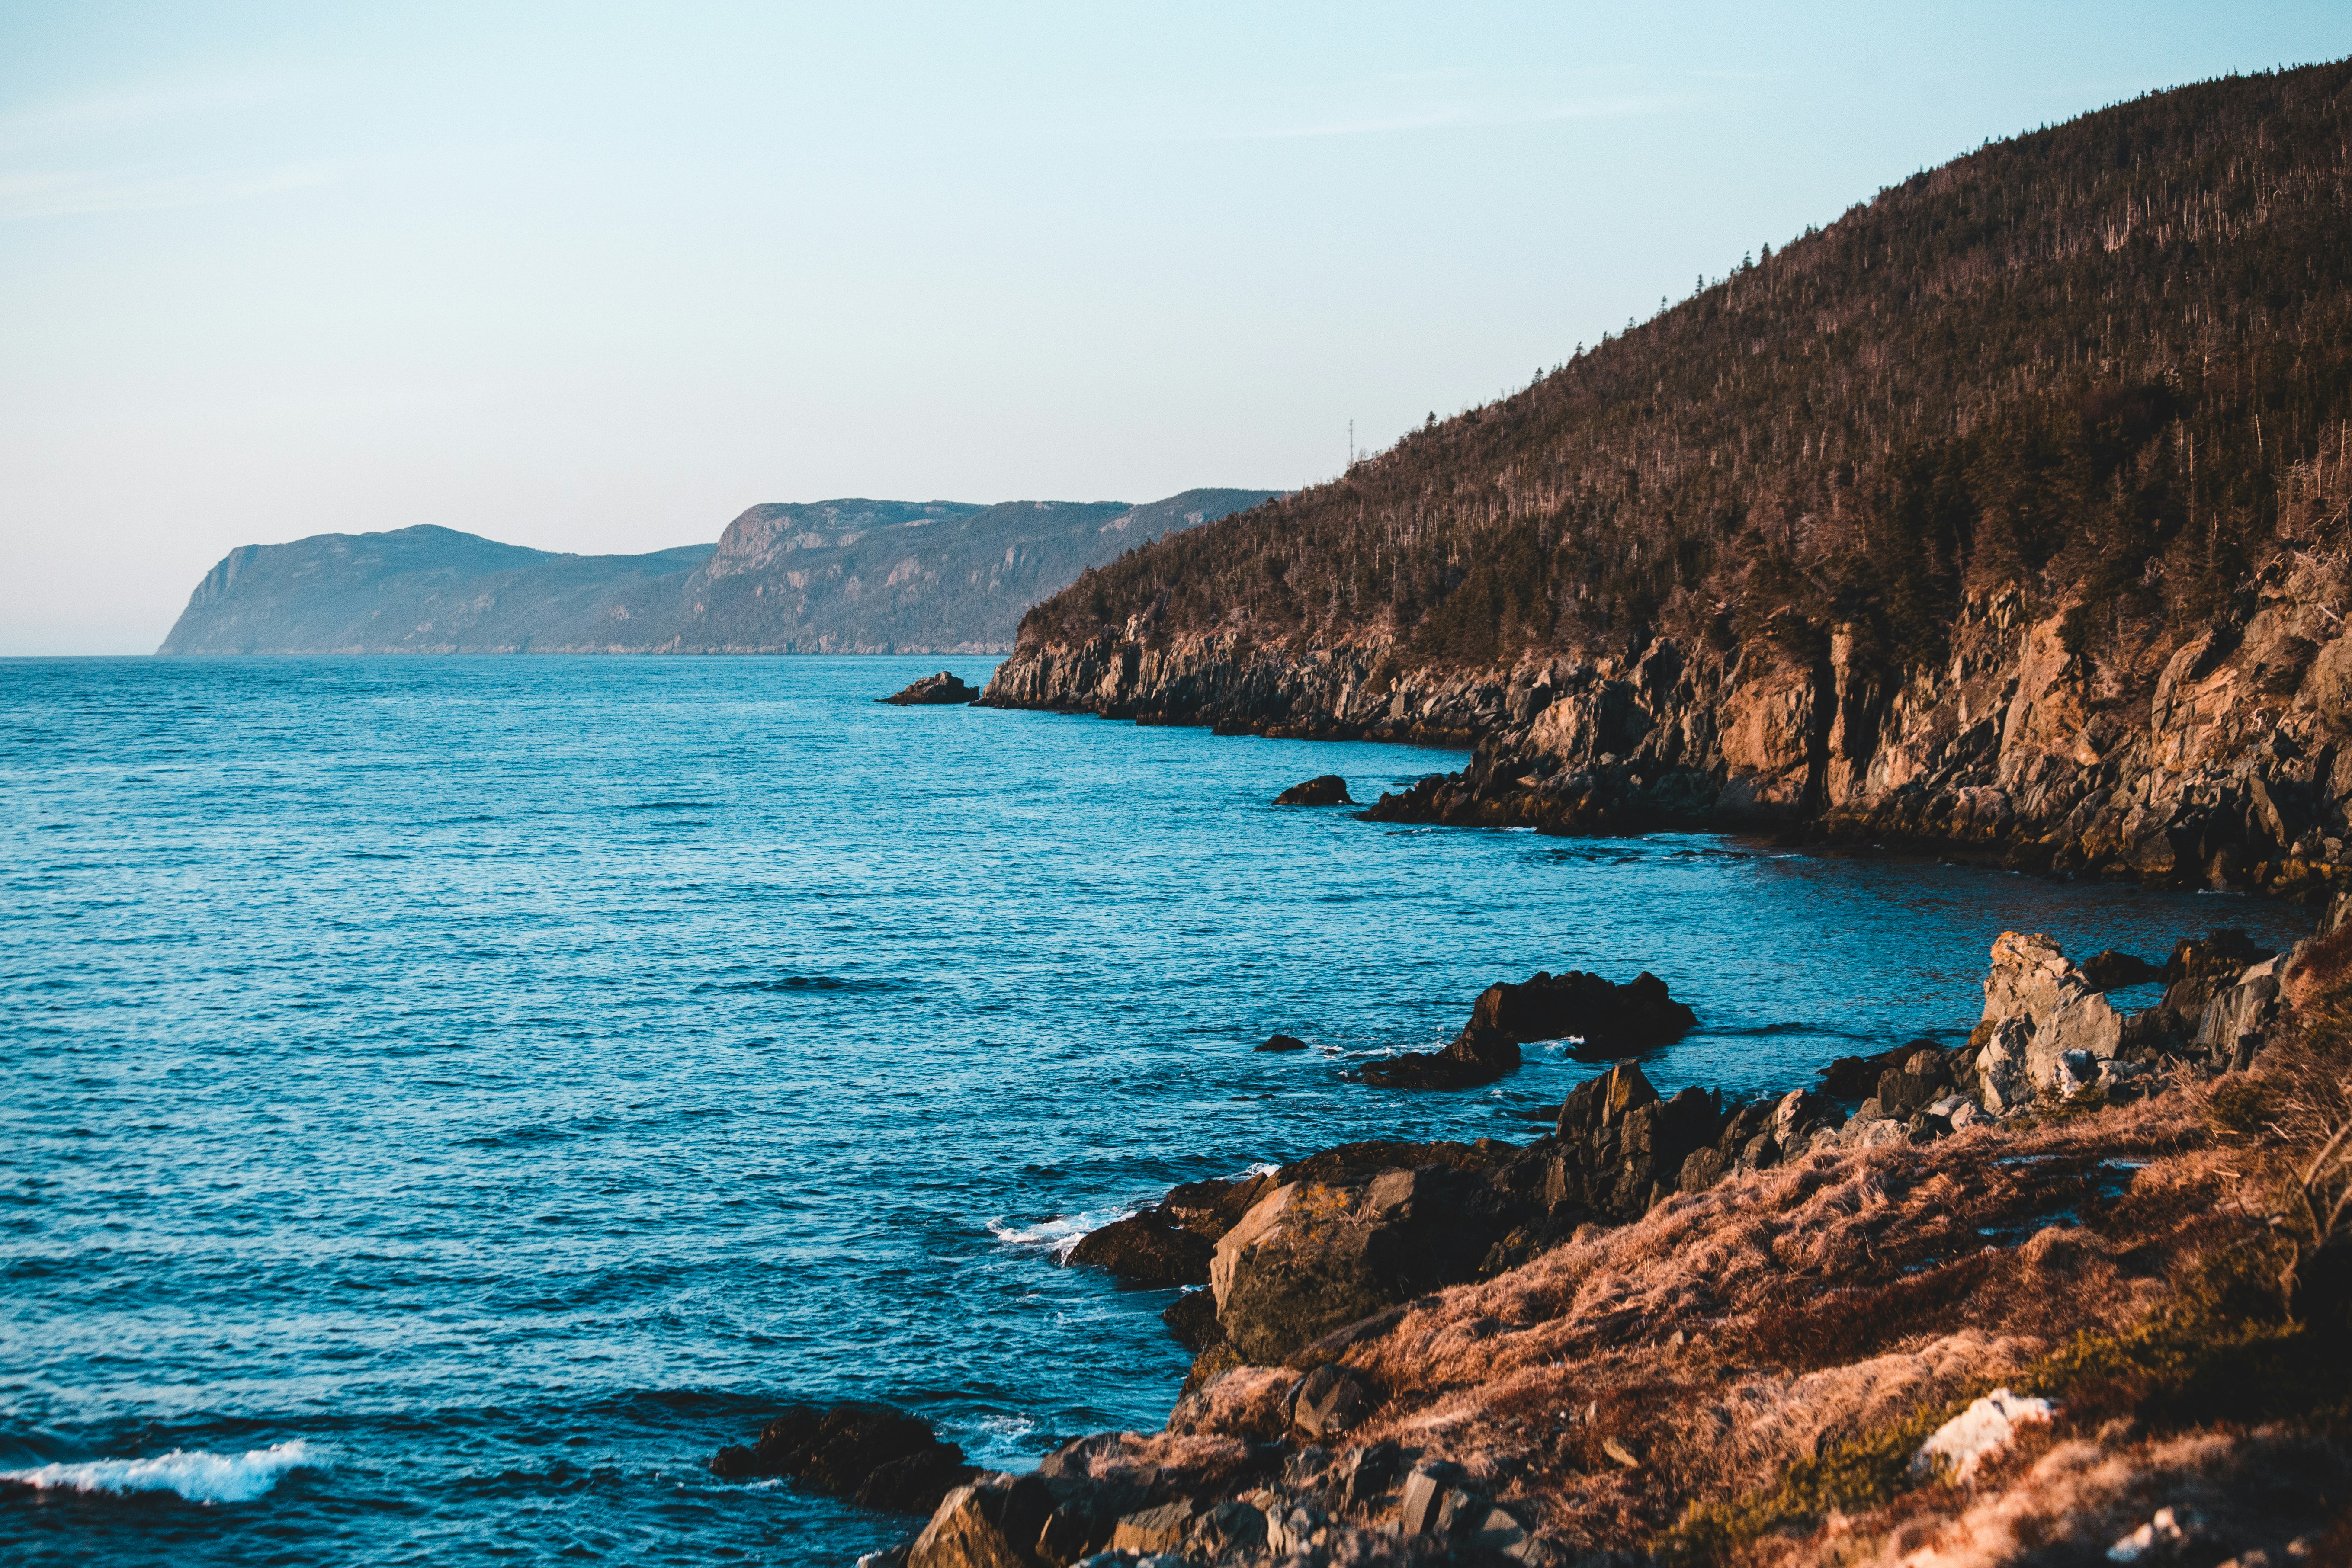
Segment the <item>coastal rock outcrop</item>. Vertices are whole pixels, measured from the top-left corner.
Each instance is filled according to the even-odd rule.
[[[1301,805],[1317,806],[1357,804],[1349,798],[1347,784],[1343,777],[1334,774],[1321,776],[1287,788],[1276,797],[1275,804],[1280,805]]]
[[[1381,1088],[1462,1089],[1493,1081],[1522,1065],[1521,1044],[1560,1039],[1577,1040],[1580,1048],[1603,1057],[1638,1052],[1675,1040],[1696,1024],[1693,1009],[1671,997],[1665,984],[1645,971],[1622,986],[1592,973],[1572,971],[1556,976],[1542,971],[1523,984],[1497,983],[1476,997],[1468,1024],[1442,1052],[1408,1054],[1367,1063],[1359,1070],[1364,1082]]]
[[[1645,970],[1626,984],[1617,985],[1596,974],[1572,971],[1556,976],[1542,971],[1521,984],[1500,984],[1491,986],[1475,1001],[1469,1030],[1490,1029],[1522,1043],[1576,1038],[1595,1054],[1616,1055],[1640,1052],[1671,1042],[1696,1025],[1692,1008],[1672,998],[1665,984]]]
[[[1276,1182],[1269,1173],[1236,1179],[1206,1179],[1172,1188],[1159,1203],[1089,1232],[1066,1254],[1066,1263],[1104,1268],[1129,1284],[1146,1287],[1207,1284],[1213,1247]]]
[[[1523,1058],[1517,1041],[1503,1031],[1473,1026],[1463,1030],[1443,1051],[1433,1053],[1407,1053],[1366,1063],[1359,1071],[1363,1082],[1376,1087],[1431,1089],[1454,1089],[1479,1086],[1493,1081],[1521,1066]]]
[[[962,705],[975,702],[982,694],[981,689],[970,686],[951,672],[942,671],[917,680],[896,694],[876,700],[881,702],[896,705]]]
[[[761,1431],[754,1445],[722,1447],[710,1462],[711,1472],[727,1479],[788,1476],[814,1490],[883,1510],[930,1513],[948,1492],[975,1476],[958,1446],[939,1439],[928,1421],[886,1405],[853,1401],[830,1406],[789,1405]]]

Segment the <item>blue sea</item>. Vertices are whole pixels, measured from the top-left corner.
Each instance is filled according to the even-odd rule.
[[[1463,759],[1426,749],[1240,739],[1063,716],[876,704],[940,658],[543,658],[0,661],[0,1561],[192,1564],[751,1561],[845,1564],[913,1528],[776,1484],[720,1483],[704,1467],[788,1400],[887,1399],[924,1414],[982,1463],[1022,1468],[1063,1436],[1161,1423],[1187,1364],[1158,1318],[1171,1299],[1058,1262],[1076,1235],[1183,1182],[1373,1135],[1532,1138],[1525,1116],[1596,1069],[1549,1046],[1490,1089],[1423,1095],[1349,1082],[1351,1063],[1448,1038],[1485,984],[1548,969],[1661,974],[1703,1026],[1643,1065],[1663,1089],[1696,1082],[1739,1095],[1799,1086],[1829,1058],[1969,1027],[1991,939],[2010,927],[2159,958],[2178,936],[2237,923],[2284,942],[2305,929],[2297,911],[2238,899],[2055,883],[1971,868],[1809,854],[1708,835],[1600,840],[1383,826],[1269,803],[1285,785],[1336,771],[1363,800]],[[1318,1047],[1289,1056],[1251,1049],[1276,1029]],[[947,660],[977,683],[991,661]]]

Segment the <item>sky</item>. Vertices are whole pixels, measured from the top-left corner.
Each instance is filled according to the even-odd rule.
[[[148,653],[205,571],[233,546],[433,523],[546,549],[607,553],[710,541],[749,504],[834,498],[1149,500],[1193,486],[1301,487],[1339,473],[1349,451],[1492,397],[1888,184],[1996,139],[2173,84],[2352,54],[2352,5],[2329,4],[1739,5],[633,5],[0,4],[0,655]]]

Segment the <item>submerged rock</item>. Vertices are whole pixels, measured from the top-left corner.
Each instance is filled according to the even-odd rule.
[[[1289,1052],[1308,1049],[1307,1042],[1301,1038],[1283,1033],[1275,1033],[1255,1049],[1261,1052]]]
[[[789,1477],[817,1491],[884,1510],[930,1513],[950,1490],[979,1473],[965,1463],[960,1447],[939,1439],[927,1421],[889,1405],[854,1401],[830,1406],[792,1405],[769,1424],[753,1446],[722,1447],[709,1464],[713,1473],[726,1479]]]
[[[1339,775],[1324,775],[1289,787],[1277,796],[1274,804],[1281,805],[1318,806],[1357,804],[1350,799],[1345,779]]]
[[[982,694],[980,689],[968,685],[951,672],[942,671],[916,681],[898,693],[876,700],[896,705],[961,705],[976,701]]]

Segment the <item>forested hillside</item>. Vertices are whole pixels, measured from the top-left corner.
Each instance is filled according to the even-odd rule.
[[[2063,754],[2073,771],[2095,769],[2127,731],[2147,736],[2166,668],[2189,638],[2220,634],[2179,676],[2203,681],[2224,658],[2250,658],[2245,691],[2326,706],[2305,677],[2347,605],[2330,597],[2352,463],[2352,64],[2339,62],[2162,92],[1992,145],[1896,186],[1550,371],[1508,399],[1423,428],[1331,481],[1118,560],[1032,611],[992,700],[1323,732],[1488,736],[1495,767],[1624,756],[1681,775],[1667,804],[1652,776],[1633,785],[1655,805],[1874,814],[1906,786],[1948,797],[1911,827],[1946,837],[1958,788],[2000,784],[2012,837],[2085,799],[2017,800],[2016,723],[1978,736],[1985,712],[2057,691],[2088,742]],[[1591,697],[1609,713],[1568,735],[1526,730],[1553,695],[1625,677],[1640,663],[1647,684]],[[2289,570],[2305,614],[2258,658],[2234,650]],[[1440,816],[1496,809],[1499,787],[1474,776]],[[1734,699],[1785,686],[1769,720]]]
[[[1728,642],[1766,626],[1799,640],[1840,619],[1862,622],[1906,657],[1931,658],[1967,585],[2015,581],[2047,597],[2083,585],[2104,624],[2084,634],[2127,637],[2215,611],[2334,479],[2352,395],[2352,215],[2347,202],[2347,64],[2162,93],[1992,146],[1897,186],[1553,371],[1511,399],[1417,431],[1341,479],[1104,567],[1030,616],[1029,636],[1072,641],[1145,610],[1163,634],[1244,622],[1266,634],[1322,638],[1371,629],[1402,635],[1415,652],[1475,662],[1532,647],[1625,647],[1663,628]]]

